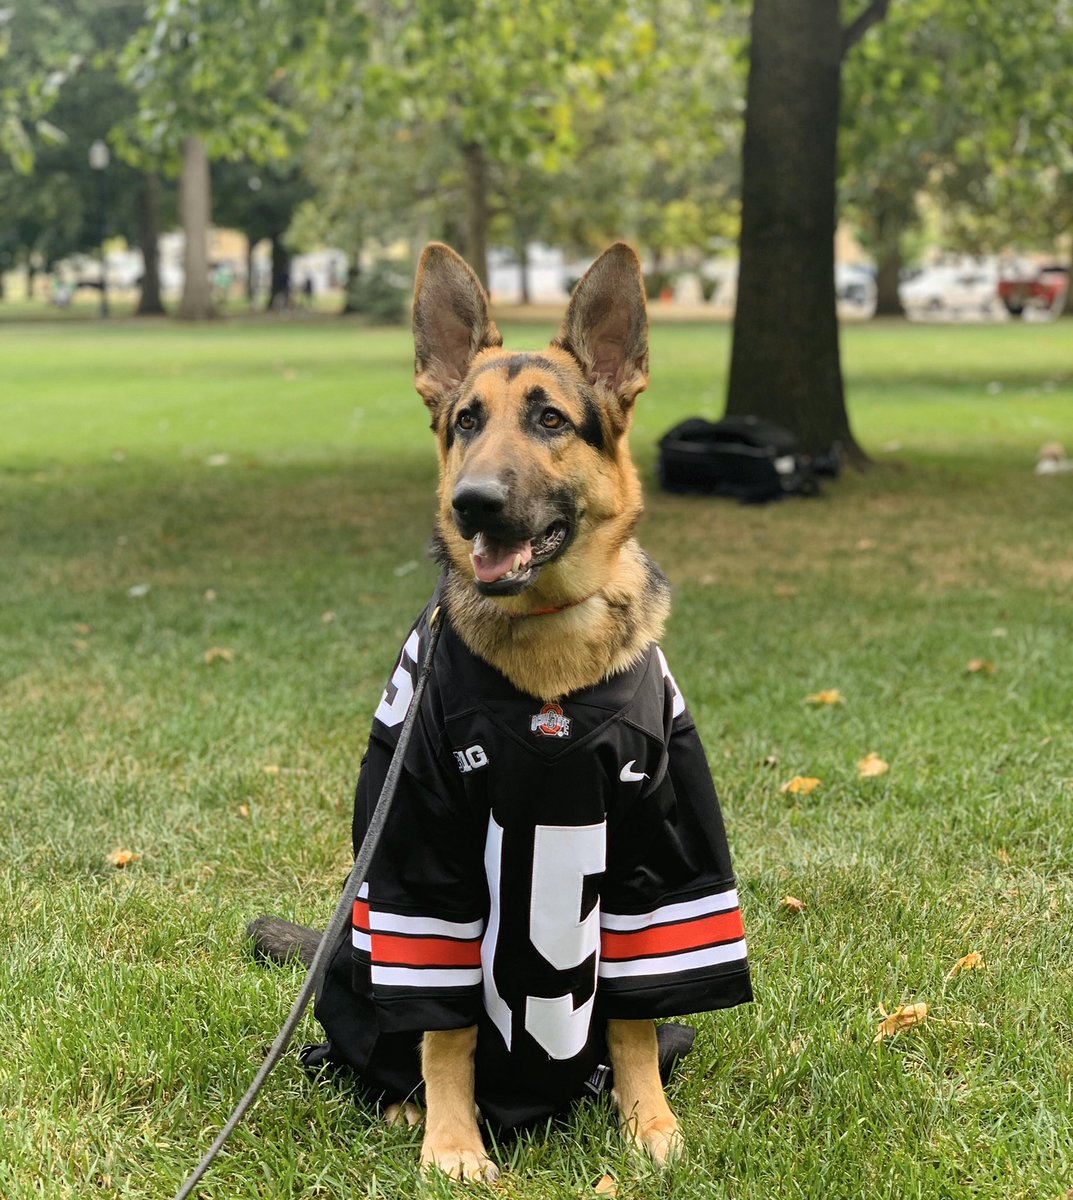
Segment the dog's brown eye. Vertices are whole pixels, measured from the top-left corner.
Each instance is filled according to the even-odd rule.
[[[547,408],[541,413],[540,422],[544,428],[552,430],[561,428],[566,422],[566,418],[559,412],[552,408]]]
[[[464,409],[457,415],[456,422],[456,426],[463,431],[470,431],[474,429],[477,423],[475,416],[468,410]]]

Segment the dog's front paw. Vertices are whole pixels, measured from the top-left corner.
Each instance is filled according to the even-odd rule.
[[[487,1155],[481,1142],[472,1145],[444,1140],[434,1142],[426,1136],[421,1153],[421,1162],[425,1170],[438,1169],[454,1179],[469,1181],[495,1182],[499,1175],[498,1169]]]
[[[655,1164],[662,1167],[668,1165],[683,1155],[685,1147],[684,1140],[673,1113],[666,1116],[656,1117],[644,1122],[632,1120],[624,1124],[624,1132],[635,1148],[647,1154]]]

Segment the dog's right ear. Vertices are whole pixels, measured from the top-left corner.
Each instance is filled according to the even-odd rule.
[[[438,408],[466,376],[471,361],[481,349],[502,345],[502,338],[488,311],[487,297],[475,273],[459,255],[444,244],[431,242],[422,253],[417,273],[413,310],[413,327],[415,346],[415,386],[435,420]]]

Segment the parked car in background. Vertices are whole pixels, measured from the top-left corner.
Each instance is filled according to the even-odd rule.
[[[1038,265],[1019,263],[1004,269],[998,283],[998,296],[1012,316],[1023,316],[1032,312],[1058,314],[1062,311],[1070,280],[1070,268],[1057,264]]]
[[[963,264],[954,266],[944,265],[927,268],[900,285],[899,295],[907,314],[911,316],[931,316],[994,315],[998,310],[998,270],[995,264],[986,262]]]
[[[877,299],[877,286],[874,272],[872,268],[858,264],[849,264],[837,263],[835,269],[836,295],[840,313],[867,318],[874,315]]]

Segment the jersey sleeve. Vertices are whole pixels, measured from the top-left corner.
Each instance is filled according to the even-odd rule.
[[[447,771],[434,684],[430,683],[406,753],[393,804],[363,887],[353,908],[352,941],[356,976],[361,975],[375,1007],[378,1026],[383,1033],[458,1028],[476,1024],[481,1008],[482,982],[481,945],[488,903],[483,867],[483,837],[467,803],[464,791]],[[360,843],[382,789],[396,741],[397,729],[384,723],[379,709],[357,786],[354,822],[355,852]]]
[[[650,789],[621,808],[608,826],[608,869],[601,893],[601,946],[598,978],[602,1012],[609,1018],[636,1019],[682,1015],[738,1005],[752,999],[743,926],[722,817],[701,741],[678,696],[668,694],[666,755]]]

